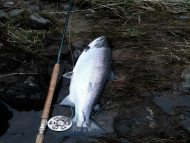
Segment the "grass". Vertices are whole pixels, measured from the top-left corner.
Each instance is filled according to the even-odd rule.
[[[37,30],[31,29],[25,25],[27,19],[32,13],[27,10],[28,9],[23,8],[25,11],[25,13],[23,13],[17,16],[12,18],[8,18],[7,20],[4,20],[4,23],[0,23],[0,28],[5,30],[6,32],[6,37],[8,37],[7,41],[15,45],[20,48],[22,48],[28,51],[33,53],[37,53],[43,49],[43,44],[44,46],[43,40],[48,33],[50,31],[54,31],[55,29],[56,31],[55,20],[53,17],[53,16],[45,14],[39,14],[41,15],[45,18],[49,19],[52,22],[50,26],[49,31],[45,30]],[[19,25],[19,28],[17,28],[17,25]]]

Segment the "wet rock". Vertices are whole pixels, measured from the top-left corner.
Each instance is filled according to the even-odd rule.
[[[85,14],[85,18],[87,19],[92,18],[95,16],[92,14]]]
[[[181,120],[185,120],[186,118],[187,117],[183,114],[182,114],[177,117]]]
[[[23,12],[25,11],[22,9],[14,9],[16,10],[12,10],[9,15],[11,17],[13,17],[17,16]]]
[[[8,16],[4,11],[0,10],[0,19],[5,18],[9,17]]]
[[[50,64],[38,57],[34,57],[34,55],[29,54],[20,49],[16,48],[12,46],[9,48],[7,43],[5,48],[4,45],[1,50],[5,55],[9,54],[9,57],[3,56],[5,57],[0,58],[0,76],[1,74],[0,83],[0,100],[15,104],[43,104],[45,100],[47,94],[49,83],[50,77],[48,73],[48,69],[49,65]],[[25,63],[21,62],[25,61]]]
[[[180,19],[186,19],[190,17],[187,16],[179,16]]]
[[[151,128],[155,128],[156,127],[156,123],[154,122],[150,122],[149,127]]]
[[[14,2],[8,1],[4,3],[3,7],[11,8],[14,4]]]
[[[7,131],[10,126],[9,120],[13,117],[13,115],[12,111],[8,110],[6,106],[2,103],[0,101],[0,112],[3,116],[3,119],[1,116],[1,122],[0,126],[1,124],[1,129],[0,136],[4,135]]]
[[[92,13],[97,13],[92,9],[90,9],[91,14]]]
[[[183,81],[180,86],[180,91],[185,93],[186,94],[190,94],[190,67],[186,67],[188,68],[184,69],[181,75],[181,77],[183,80]]]
[[[187,112],[186,110],[185,115],[190,118],[190,112],[188,110]]]
[[[47,82],[45,78],[41,75],[35,74],[33,75],[14,75],[7,77],[1,79],[0,82],[1,88],[4,89],[0,91],[0,99],[10,103],[17,104],[42,104],[45,100],[48,88],[48,85],[45,83]],[[9,80],[8,81],[8,82],[5,81]]]
[[[38,12],[40,12],[40,10],[39,6],[32,6],[27,9],[33,13]]]
[[[37,13],[36,13],[32,15],[27,19],[27,20],[26,24],[30,27],[34,29],[48,29],[50,24],[50,20],[44,18]]]
[[[3,45],[4,44],[0,43],[0,50],[1,48]]]
[[[69,7],[70,6],[64,6],[64,10],[67,11],[68,11]]]
[[[160,134],[168,134],[172,135],[176,134],[176,133],[173,126],[171,126],[169,121],[167,120],[168,116],[167,114],[166,114],[155,105],[151,103],[145,103],[147,102],[143,103],[140,103],[134,107],[131,108],[126,110],[121,114],[118,115],[114,120],[114,130],[118,133],[123,135],[139,137],[147,137],[145,136],[152,137],[160,137]]]

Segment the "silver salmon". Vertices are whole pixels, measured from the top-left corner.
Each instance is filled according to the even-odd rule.
[[[71,136],[80,134],[81,135],[95,135],[102,134],[106,133],[97,123],[90,118],[91,113],[99,98],[106,82],[106,81],[115,79],[113,73],[111,70],[111,52],[109,44],[105,36],[103,36],[96,39],[88,45],[88,48],[83,51],[78,60],[72,72],[67,73],[62,76],[67,78],[71,78],[70,89],[70,94],[59,104],[75,107],[75,116],[72,120],[74,125],[67,131],[63,132],[64,136]]]

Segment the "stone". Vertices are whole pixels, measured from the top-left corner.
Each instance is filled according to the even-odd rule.
[[[181,120],[185,120],[186,118],[187,117],[183,114],[181,114],[177,117]]]
[[[92,9],[90,9],[91,14],[92,13],[97,13]]]
[[[190,17],[187,16],[179,16],[180,19],[186,19]]]
[[[0,10],[0,19],[5,18],[9,17],[8,16],[4,11]]]
[[[180,85],[179,87],[180,91],[186,94],[190,94],[190,67],[188,67],[184,69],[181,74],[181,77],[183,81]]]
[[[4,44],[0,43],[0,50],[1,48],[3,45]]]
[[[11,8],[14,4],[14,2],[10,2],[8,1],[4,3],[3,7]]]
[[[150,122],[149,127],[151,128],[155,128],[156,125],[155,122]]]
[[[50,24],[50,20],[44,18],[37,13],[36,13],[32,15],[27,19],[27,20],[26,24],[30,27],[34,29],[48,29]]]
[[[95,16],[92,14],[85,14],[85,18],[87,19],[92,18]]]
[[[28,8],[28,10],[34,13],[36,12],[40,12],[40,10],[39,6],[32,6]]]
[[[69,7],[70,6],[64,6],[64,10],[67,11],[68,11]]]
[[[16,10],[12,10],[9,15],[11,17],[13,17],[17,16],[23,12],[25,11],[22,9],[14,9]]]

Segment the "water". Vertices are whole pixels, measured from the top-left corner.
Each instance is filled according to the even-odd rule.
[[[190,107],[190,95],[186,95],[184,96],[180,96],[180,98],[171,99],[167,97],[163,96],[157,96],[152,100],[159,106],[167,113],[174,116],[174,117],[179,118],[179,116],[184,116],[182,121],[180,121],[180,124],[189,131],[190,131],[190,112],[188,111],[181,111],[180,109],[181,114],[177,114],[175,111],[175,108],[178,107]]]
[[[152,100],[159,106],[167,113],[172,115],[176,114],[175,113],[174,109],[176,106],[189,106],[190,108],[190,95],[185,95],[187,96],[182,96],[178,99],[172,99],[162,96],[159,97],[157,96]],[[172,108],[173,106],[174,108]]]
[[[3,116],[1,116],[0,121],[1,125],[0,138],[0,143],[34,143],[37,135],[41,120],[41,116],[43,111],[43,106],[45,105],[38,106],[32,105],[34,106],[19,106],[11,105],[11,106],[6,103],[2,102],[0,102],[1,112]],[[62,115],[65,116],[72,118],[72,112],[71,107],[67,106],[60,106],[59,104],[69,93],[69,89],[70,79],[66,79],[61,76],[63,72],[67,72],[71,70],[70,68],[65,69],[65,67],[61,67],[60,69],[60,73],[61,73],[58,78],[58,81],[54,96],[53,102],[52,105],[50,112],[50,118],[54,116]],[[105,111],[97,115],[92,117],[103,129],[109,133],[114,132],[113,127],[113,118],[109,116],[107,112]],[[47,128],[46,132],[45,133],[44,141],[45,143],[49,143],[62,142],[61,140],[55,140],[55,139],[57,132],[55,132]],[[66,142],[76,142],[79,140],[84,140],[84,138],[79,137],[81,138],[74,138],[66,139],[65,143]],[[51,65],[50,64],[49,73],[51,74],[53,66]],[[93,137],[86,140],[94,141]],[[74,107],[73,109],[73,115],[74,113]]]

